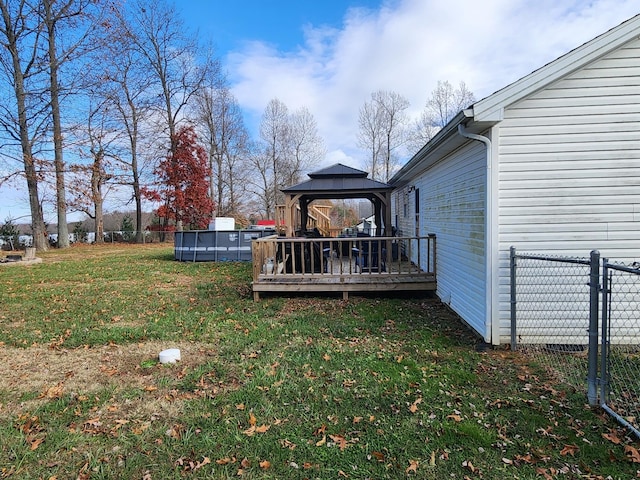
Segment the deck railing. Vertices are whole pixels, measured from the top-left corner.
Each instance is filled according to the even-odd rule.
[[[347,277],[357,276],[364,282],[363,276],[413,276],[428,275],[435,276],[436,236],[432,235],[421,237],[365,237],[343,238],[286,238],[273,235],[252,241],[253,278],[254,282],[279,280],[310,279],[344,282]]]

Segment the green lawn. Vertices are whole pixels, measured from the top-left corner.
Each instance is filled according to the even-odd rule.
[[[475,351],[478,341],[450,310],[431,297],[352,296],[346,302],[335,296],[267,297],[255,304],[251,292],[251,265],[247,263],[175,263],[171,245],[140,245],[85,246],[44,253],[41,265],[0,267],[0,479],[181,479],[185,478],[336,479],[632,479],[640,474],[639,444],[600,410],[587,408],[585,392],[565,389],[531,361],[506,350]],[[158,352],[168,348],[180,348],[183,360],[173,365],[158,365]]]

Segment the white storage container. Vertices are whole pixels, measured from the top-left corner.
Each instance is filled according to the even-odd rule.
[[[232,217],[215,217],[209,225],[209,230],[220,231],[233,231],[235,228],[235,219]]]

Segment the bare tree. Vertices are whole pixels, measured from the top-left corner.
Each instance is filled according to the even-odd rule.
[[[0,11],[2,15],[2,23],[0,27],[0,41],[3,47],[0,51],[0,63],[9,83],[12,87],[13,99],[1,103],[0,123],[11,140],[19,143],[28,192],[35,249],[43,251],[48,249],[44,219],[38,191],[39,175],[34,155],[33,148],[45,120],[40,106],[30,101],[35,93],[41,72],[41,59],[38,55],[41,33],[38,23],[33,21],[37,16],[33,8],[27,2],[12,2],[5,0],[0,0]]]
[[[324,142],[318,134],[316,121],[307,108],[303,107],[291,114],[283,102],[276,98],[268,103],[263,114],[260,126],[260,137],[262,141],[261,153],[258,157],[259,161],[253,160],[257,168],[261,168],[260,176],[266,178],[269,185],[270,192],[261,194],[263,198],[269,201],[264,204],[269,206],[265,212],[268,217],[272,216],[274,207],[283,202],[283,196],[280,190],[284,187],[289,186],[300,181],[303,173],[321,160],[325,154]]]
[[[202,87],[212,71],[219,69],[219,62],[209,55],[203,62],[198,62],[198,47],[195,38],[187,35],[186,30],[174,8],[165,2],[156,0],[136,0],[128,13],[128,34],[136,50],[140,53],[148,67],[148,72],[153,78],[153,87],[160,100],[157,111],[163,118],[163,126],[169,142],[176,137],[177,125],[184,117],[183,112],[192,98]]]
[[[209,85],[197,94],[196,115],[201,126],[202,136],[208,149],[209,166],[212,173],[210,181],[210,195],[212,199],[216,199],[216,216],[239,215],[239,202],[242,195],[247,166],[245,161],[248,155],[248,133],[245,127],[241,111],[237,101],[227,86],[224,78],[217,76],[209,80]]]
[[[103,102],[110,118],[120,130],[124,138],[121,146],[122,152],[114,156],[116,161],[128,173],[121,177],[120,184],[130,186],[132,190],[131,198],[135,205],[135,219],[136,241],[141,243],[143,226],[142,196],[145,172],[149,173],[154,169],[150,166],[152,155],[142,153],[149,152],[152,148],[143,148],[144,137],[153,138],[151,132],[145,131],[147,119],[151,118],[155,100],[152,87],[153,80],[147,73],[147,67],[142,55],[132,42],[128,32],[129,26],[125,18],[124,12],[116,10],[114,16],[110,33],[110,40],[95,56],[94,65],[102,68],[91,75],[99,81],[94,85],[95,96]]]
[[[389,180],[397,167],[397,157],[394,155],[395,149],[403,144],[405,140],[405,129],[407,122],[406,110],[409,106],[409,101],[404,97],[394,92],[381,91],[375,93],[375,98],[382,113],[383,123],[383,174],[382,178],[385,183]]]
[[[273,195],[272,180],[272,158],[270,157],[269,150],[262,145],[252,145],[249,156],[250,164],[254,173],[249,179],[248,185],[250,190],[254,197],[259,199],[255,210],[259,210],[259,215],[265,218],[274,218],[273,214],[275,210],[276,200]]]
[[[193,97],[203,86],[206,78],[210,76],[212,71],[219,69],[219,62],[213,56],[208,56],[202,61],[198,62],[198,48],[195,37],[189,36],[174,8],[164,1],[158,0],[136,0],[131,6],[123,22],[127,27],[127,34],[133,46],[143,59],[152,80],[151,89],[158,97],[157,112],[162,121],[158,123],[158,130],[164,132],[170,158],[178,158],[175,154],[178,124],[185,119],[186,109]],[[179,231],[183,226],[179,223],[177,227]]]
[[[289,144],[290,152],[288,160],[284,166],[286,172],[285,176],[286,186],[298,183],[302,180],[302,174],[313,166],[319,163],[324,157],[326,153],[323,139],[319,136],[316,122],[314,117],[306,107],[302,107],[289,116]]]
[[[86,124],[76,129],[80,158],[88,158],[89,162],[71,164],[69,184],[70,188],[69,208],[84,213],[94,221],[95,243],[104,243],[104,202],[107,194],[119,181],[114,181],[117,177],[113,170],[113,159],[117,157],[118,146],[121,142],[121,136],[112,124],[108,103],[104,101],[95,107],[90,106],[90,111]]]
[[[358,146],[368,152],[369,156],[365,163],[374,180],[379,167],[381,151],[383,147],[382,142],[383,135],[381,114],[375,102],[365,102],[359,111],[359,115],[358,122],[359,126],[358,135]]]
[[[283,166],[286,161],[289,137],[289,119],[288,108],[283,102],[274,97],[267,105],[263,114],[260,126],[260,137],[264,143],[264,151],[263,155],[268,159],[268,162],[260,161],[260,164],[266,167],[268,163],[269,173],[266,171],[261,172],[261,176],[267,176],[270,180],[270,188],[271,192],[264,198],[269,198],[269,202],[265,203],[267,216],[271,217],[274,212],[275,205],[281,200],[280,188],[284,185],[283,170]]]
[[[394,154],[396,149],[405,142],[405,129],[407,121],[406,110],[409,106],[408,100],[398,93],[389,91],[380,90],[371,94],[371,100],[363,105],[360,110],[359,123],[359,146],[368,150],[371,155],[369,166],[371,170],[372,178],[387,182],[397,166],[397,159]]]
[[[89,0],[66,0],[61,2],[54,0],[41,0],[40,16],[46,36],[46,55],[49,80],[48,86],[49,106],[51,113],[53,135],[54,161],[56,185],[56,204],[58,228],[58,248],[69,248],[69,235],[67,221],[67,208],[65,178],[65,165],[63,155],[63,138],[61,112],[60,104],[62,95],[61,69],[66,64],[74,60],[80,53],[82,46],[93,30],[90,23],[80,26],[79,21],[90,18],[85,15],[85,10],[91,7],[93,2]],[[70,79],[66,84],[67,91],[71,89]]]
[[[414,124],[409,140],[409,147],[413,152],[417,151],[436,135],[455,115],[475,102],[474,94],[470,91],[464,82],[460,82],[458,88],[454,89],[452,85],[447,81],[438,81],[437,86],[433,91],[430,98],[426,103],[425,107],[420,116]]]

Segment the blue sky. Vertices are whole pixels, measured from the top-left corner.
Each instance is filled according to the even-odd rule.
[[[193,0],[179,0],[174,3],[188,25],[196,26],[203,37],[212,40],[221,53],[241,49],[250,41],[263,41],[282,51],[290,51],[302,44],[305,26],[341,28],[345,13],[347,8],[367,8],[378,9],[382,0]]]
[[[456,85],[463,81],[479,100],[612,28],[640,12],[638,0],[453,0],[175,0],[176,9],[187,27],[199,31],[202,41],[213,43],[228,75],[232,90],[244,112],[247,125],[255,134],[264,108],[271,99],[278,98],[292,110],[305,106],[314,115],[328,151],[323,166],[339,162],[362,169],[365,153],[356,147],[358,110],[375,90],[391,90],[404,96],[410,101],[409,115],[417,117],[440,79]],[[29,214],[25,187],[19,192],[0,187],[0,221]],[[46,220],[55,224],[55,212],[47,211]]]

